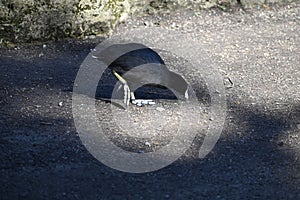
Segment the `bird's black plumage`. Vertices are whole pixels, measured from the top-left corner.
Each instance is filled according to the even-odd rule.
[[[141,44],[139,49],[138,49],[127,52],[119,57],[109,65],[109,69],[110,68],[115,70],[122,75],[135,67],[145,64],[151,63],[156,64],[160,64],[164,65],[165,64],[161,57],[153,50]]]
[[[129,43],[127,44],[116,44],[112,45],[106,49],[101,53],[101,57],[96,57],[101,60],[107,64],[109,68],[121,76],[128,84],[129,88],[133,91],[142,85],[158,85],[166,87],[174,90],[181,95],[185,95],[187,99],[187,94],[188,84],[180,75],[168,70],[164,62],[158,53],[144,45],[136,43]]]

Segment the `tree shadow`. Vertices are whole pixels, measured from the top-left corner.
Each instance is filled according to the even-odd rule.
[[[2,150],[0,155],[3,160],[1,164],[1,174],[3,186],[0,191],[3,197],[11,198],[25,195],[29,198],[33,197],[33,189],[35,196],[49,198],[55,196],[59,198],[65,194],[69,198],[76,196],[90,198],[119,198],[123,197],[132,198],[142,197],[159,198],[173,197],[178,198],[217,198],[238,197],[243,199],[252,198],[283,198],[294,199],[298,196],[299,179],[295,178],[293,166],[297,164],[294,154],[286,149],[276,138],[295,128],[293,122],[288,122],[284,117],[299,117],[299,105],[295,105],[290,108],[291,115],[285,112],[273,113],[277,116],[281,115],[280,120],[276,117],[265,117],[265,113],[253,112],[254,108],[238,105],[238,108],[230,107],[223,134],[212,152],[203,159],[197,158],[197,139],[188,154],[194,154],[184,156],[172,164],[157,171],[141,174],[131,174],[117,171],[104,165],[91,156],[82,144],[73,125],[72,119],[60,118],[26,118],[17,126],[8,125],[4,130],[1,126],[2,134],[0,145]],[[17,114],[11,113],[13,120],[19,120]]]
[[[114,170],[104,165],[90,155],[82,143],[76,132],[72,117],[70,101],[72,96],[71,89],[81,63],[94,45],[88,44],[84,46],[80,45],[71,48],[61,46],[53,49],[53,55],[47,54],[43,57],[37,57],[41,49],[33,50],[37,56],[23,58],[18,52],[11,57],[1,54],[0,63],[4,77],[0,79],[2,95],[0,126],[1,131],[0,146],[1,170],[0,191],[2,199],[35,198],[47,199],[54,198],[80,199],[84,198],[137,199],[226,199],[231,198],[248,199],[252,198],[267,199],[299,199],[299,149],[294,149],[281,139],[287,137],[291,133],[300,133],[296,126],[300,121],[300,105],[296,102],[289,102],[283,107],[269,109],[259,105],[252,104],[246,94],[242,94],[244,102],[232,95],[228,95],[228,113],[222,135],[212,152],[203,159],[197,157],[202,140],[196,138],[190,150],[176,162],[160,170],[142,174],[131,174]],[[49,114],[44,113],[23,115],[22,109],[29,106],[29,111],[34,109],[36,99],[40,99],[39,103],[49,109]],[[59,107],[46,100],[51,97],[56,104],[59,100],[65,103],[66,107]],[[31,88],[35,88],[32,93],[22,92],[22,88]],[[45,93],[38,93],[43,88]],[[198,94],[201,98],[204,94]]]

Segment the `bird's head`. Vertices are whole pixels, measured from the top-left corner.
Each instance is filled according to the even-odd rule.
[[[184,98],[187,100],[189,98],[188,91],[189,86],[188,84],[182,76],[176,73],[170,71],[171,75],[171,79],[170,79],[171,81],[169,86],[173,89],[176,90],[182,97],[184,94]]]

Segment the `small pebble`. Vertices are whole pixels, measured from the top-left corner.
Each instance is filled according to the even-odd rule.
[[[165,109],[161,107],[157,107],[156,110],[160,112],[164,111]]]
[[[62,107],[63,106],[63,102],[59,102],[58,105],[58,106]]]
[[[95,35],[91,35],[86,38],[90,39],[95,39],[97,37]]]
[[[151,144],[149,142],[145,142],[145,145],[149,147],[151,147]]]

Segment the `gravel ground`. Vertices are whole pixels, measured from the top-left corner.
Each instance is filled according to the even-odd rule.
[[[2,77],[0,81],[0,125],[1,135],[0,139],[1,157],[0,169],[1,179],[0,185],[1,199],[300,199],[300,148],[300,72],[299,63],[300,4],[293,4],[285,7],[246,11],[237,9],[231,12],[222,12],[218,10],[205,11],[198,13],[191,11],[181,11],[162,17],[133,17],[118,27],[118,32],[139,27],[148,28],[154,26],[178,30],[193,39],[201,40],[204,48],[217,65],[225,83],[228,108],[226,122],[221,137],[211,153],[201,160],[196,156],[202,141],[201,133],[209,119],[206,114],[210,104],[205,101],[199,103],[202,109],[198,113],[201,129],[195,128],[200,133],[184,156],[169,166],[154,172],[138,174],[125,173],[109,168],[98,161],[85,149],[75,128],[72,115],[72,88],[79,67],[89,53],[101,40],[52,42],[45,44],[34,44],[0,49],[0,63]],[[132,107],[126,112],[98,98],[96,105],[98,117],[105,122],[105,133],[119,146],[125,149],[138,152],[155,150],[168,143],[172,135],[167,133],[174,131],[177,118],[182,113],[177,107],[183,102],[170,100],[157,100],[157,105],[138,108]],[[133,131],[134,137],[126,135],[128,124],[133,118],[132,124],[142,122],[144,127],[157,129],[150,132],[152,138],[144,140],[144,132]],[[161,122],[156,116],[165,118]],[[150,123],[155,120],[156,126]],[[233,82],[231,86],[229,79]],[[128,114],[133,117],[129,119]]]

